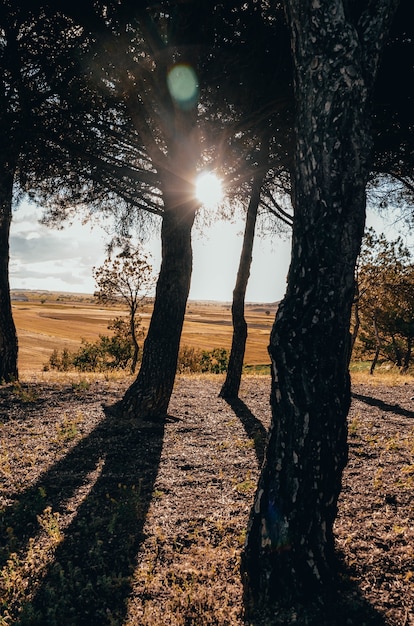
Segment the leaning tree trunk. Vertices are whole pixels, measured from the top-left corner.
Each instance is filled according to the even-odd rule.
[[[244,314],[245,306],[245,298],[252,260],[252,254],[257,216],[260,199],[260,193],[264,175],[263,166],[268,154],[267,142],[262,144],[259,168],[253,180],[251,195],[247,211],[245,228],[239,265],[235,288],[233,292],[232,313],[233,333],[231,350],[226,377],[220,392],[219,396],[226,399],[238,397],[241,380],[247,336],[247,325]]]
[[[173,388],[176,372],[179,348],[186,307],[190,286],[192,270],[192,257],[191,232],[196,210],[196,202],[194,196],[195,171],[186,170],[188,175],[176,176],[173,181],[171,176],[167,176],[164,194],[164,212],[161,231],[162,251],[162,261],[158,279],[152,317],[143,349],[142,362],[137,378],[124,395],[120,408],[124,415],[147,419],[165,418]]]
[[[17,365],[18,347],[17,336],[12,314],[9,279],[9,238],[12,213],[12,198],[14,174],[14,167],[10,167],[10,163],[5,162],[1,164],[0,176],[0,382],[9,382],[18,379],[18,369]]]
[[[242,565],[247,610],[253,612],[259,607],[313,592],[330,581],[333,573],[334,540],[333,529],[343,469],[347,460],[347,415],[350,404],[350,381],[348,369],[350,342],[349,327],[354,288],[354,271],[363,233],[365,217],[365,191],[370,155],[367,102],[378,59],[377,49],[385,28],[381,11],[369,20],[365,22],[366,31],[357,33],[345,16],[341,0],[285,0],[291,31],[295,72],[295,98],[297,103],[294,200],[295,211],[291,263],[286,294],[278,310],[272,331],[269,350],[272,363],[272,422],[267,452],[250,518]],[[365,38],[363,50],[359,49],[361,39]]]

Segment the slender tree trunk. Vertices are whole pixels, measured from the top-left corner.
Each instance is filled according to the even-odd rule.
[[[351,338],[351,343],[349,356],[351,361],[353,351],[358,334],[360,326],[360,295],[358,282],[359,281],[355,280],[354,306],[354,323]]]
[[[393,333],[392,338],[392,345],[394,350],[395,358],[395,363],[398,367],[402,367],[402,357],[400,347],[399,347],[395,337]]]
[[[192,257],[191,232],[196,210],[196,202],[194,198],[194,190],[195,170],[186,168],[187,174],[175,177],[167,175],[164,192],[165,206],[161,232],[162,250],[162,261],[158,279],[152,317],[143,349],[142,362],[137,378],[125,394],[120,407],[123,414],[134,417],[148,419],[165,418],[175,379],[181,334],[190,286],[192,269]]]
[[[219,396],[228,399],[238,397],[241,380],[247,336],[247,325],[244,314],[245,306],[245,298],[252,260],[252,254],[257,216],[260,199],[260,193],[264,175],[263,167],[268,158],[268,140],[262,142],[259,167],[253,181],[250,199],[247,211],[245,228],[241,253],[235,288],[233,292],[232,313],[233,333],[231,350],[226,377],[220,392]]]
[[[380,353],[381,347],[381,341],[376,320],[374,315],[373,318],[373,324],[375,336],[376,344],[376,349],[375,353],[370,369],[370,375],[373,375],[374,373],[375,368],[377,364]]]
[[[348,23],[341,0],[285,0],[291,31],[295,73],[295,96],[297,104],[294,197],[295,212],[291,263],[286,294],[278,310],[271,335],[269,351],[272,363],[272,421],[267,451],[249,523],[242,564],[247,612],[251,612],[273,603],[311,594],[329,584],[334,574],[334,540],[333,529],[343,469],[347,460],[347,415],[350,404],[350,380],[348,368],[350,344],[349,326],[354,289],[354,274],[365,223],[365,192],[370,156],[367,103],[375,69],[376,52],[384,27],[384,1],[379,15],[371,20],[366,16],[366,32],[357,34],[353,25]],[[359,50],[360,37],[365,37],[363,51]],[[370,6],[374,14],[378,7]]]
[[[411,359],[412,353],[412,343],[413,339],[410,335],[407,338],[407,348],[405,353],[402,371],[407,373]]]
[[[12,198],[14,175],[14,166],[7,162],[3,162],[0,167],[0,382],[9,382],[18,379],[18,369],[17,365],[18,347],[17,336],[12,314],[9,278],[9,238],[12,215]]]

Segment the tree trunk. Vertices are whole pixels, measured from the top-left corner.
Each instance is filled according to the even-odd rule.
[[[18,369],[17,365],[18,347],[17,336],[12,314],[9,278],[9,238],[12,215],[12,198],[14,175],[14,167],[9,162],[5,162],[1,164],[0,179],[0,382],[9,382],[18,379]]]
[[[375,335],[376,343],[376,349],[373,361],[372,361],[370,369],[370,375],[373,375],[374,373],[375,368],[377,364],[381,348],[381,342],[377,324],[376,321],[375,316],[373,316],[373,323]]]
[[[233,292],[232,313],[233,333],[231,350],[226,377],[220,392],[219,396],[226,399],[237,398],[239,391],[241,380],[247,336],[247,325],[244,314],[245,304],[245,298],[252,260],[252,254],[257,216],[260,199],[260,194],[264,173],[263,167],[268,155],[268,141],[262,143],[259,167],[253,181],[251,195],[247,211],[244,235],[238,271],[235,288]]]
[[[360,294],[358,282],[359,281],[355,280],[355,284],[354,303],[353,301],[354,307],[354,323],[352,332],[351,337],[351,341],[350,352],[349,356],[351,360],[356,340],[358,336],[360,325]]]
[[[165,185],[165,210],[162,223],[161,235],[162,245],[162,261],[158,279],[152,317],[143,349],[142,361],[138,377],[125,394],[120,407],[123,414],[134,417],[146,419],[165,418],[175,379],[181,334],[190,286],[192,269],[191,231],[194,220],[196,208],[194,189],[195,171],[178,181],[171,180],[172,176],[168,176]]]
[[[411,360],[412,352],[412,342],[413,338],[411,336],[407,336],[407,348],[405,353],[403,365],[402,370],[404,373],[408,371],[409,365]]]
[[[395,356],[395,363],[397,367],[402,367],[402,356],[401,352],[400,347],[399,347],[394,334],[392,334],[392,344]]]
[[[130,326],[130,331],[132,339],[133,347],[133,353],[130,371],[131,371],[131,375],[135,373],[139,352],[139,346],[136,335],[136,325],[135,320],[136,310],[135,308],[131,311]]]
[[[384,28],[383,11],[375,23],[367,17],[365,33],[358,32],[346,19],[341,0],[285,0],[291,33],[295,69],[296,131],[294,197],[295,217],[287,292],[278,310],[271,335],[269,350],[272,363],[272,422],[267,452],[250,518],[242,563],[246,608],[249,614],[270,604],[312,594],[331,582],[334,571],[334,540],[333,529],[343,469],[347,460],[347,415],[350,404],[350,380],[348,368],[350,344],[349,326],[354,289],[354,274],[365,223],[365,192],[370,156],[367,103],[376,66],[372,64]],[[359,51],[360,38],[365,36],[364,49]]]

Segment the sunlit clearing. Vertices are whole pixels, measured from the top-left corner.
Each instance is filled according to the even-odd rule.
[[[197,177],[196,184],[196,198],[207,208],[214,208],[220,203],[223,197],[222,183],[218,177],[213,172],[203,172]]]

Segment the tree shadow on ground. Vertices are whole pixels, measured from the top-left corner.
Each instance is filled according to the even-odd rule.
[[[306,598],[297,599],[293,602],[289,603],[282,598],[280,604],[275,603],[270,607],[258,607],[253,614],[245,601],[247,622],[248,626],[384,626],[388,625],[386,619],[363,597],[360,589],[353,579],[351,571],[344,564],[340,553],[338,553],[337,573],[334,581],[331,586],[320,593],[315,593]],[[245,600],[249,595],[245,593]]]
[[[361,395],[356,393],[352,393],[353,398],[369,405],[377,407],[384,411],[393,413],[409,418],[414,418],[414,412],[409,410],[405,409],[398,404],[389,404],[377,398],[369,396]]]
[[[1,519],[1,539],[9,539],[0,554],[2,563],[6,561],[11,551],[22,553],[35,544],[42,526],[49,534],[57,531],[53,525],[54,515],[58,514],[62,517],[72,514],[72,518],[46,567],[45,575],[41,574],[32,600],[26,604],[18,622],[23,625],[58,625],[89,626],[122,623],[127,611],[127,599],[131,589],[131,580],[136,564],[137,555],[159,465],[164,435],[164,420],[157,423],[128,422],[108,416],[64,458],[58,462],[31,487],[17,497],[16,503],[4,512]],[[51,506],[52,516],[41,522],[46,508]]]
[[[259,467],[261,467],[263,463],[267,444],[267,431],[260,420],[256,418],[245,403],[239,398],[224,399],[233,410],[243,426],[248,438],[253,440],[254,444],[255,452]]]

